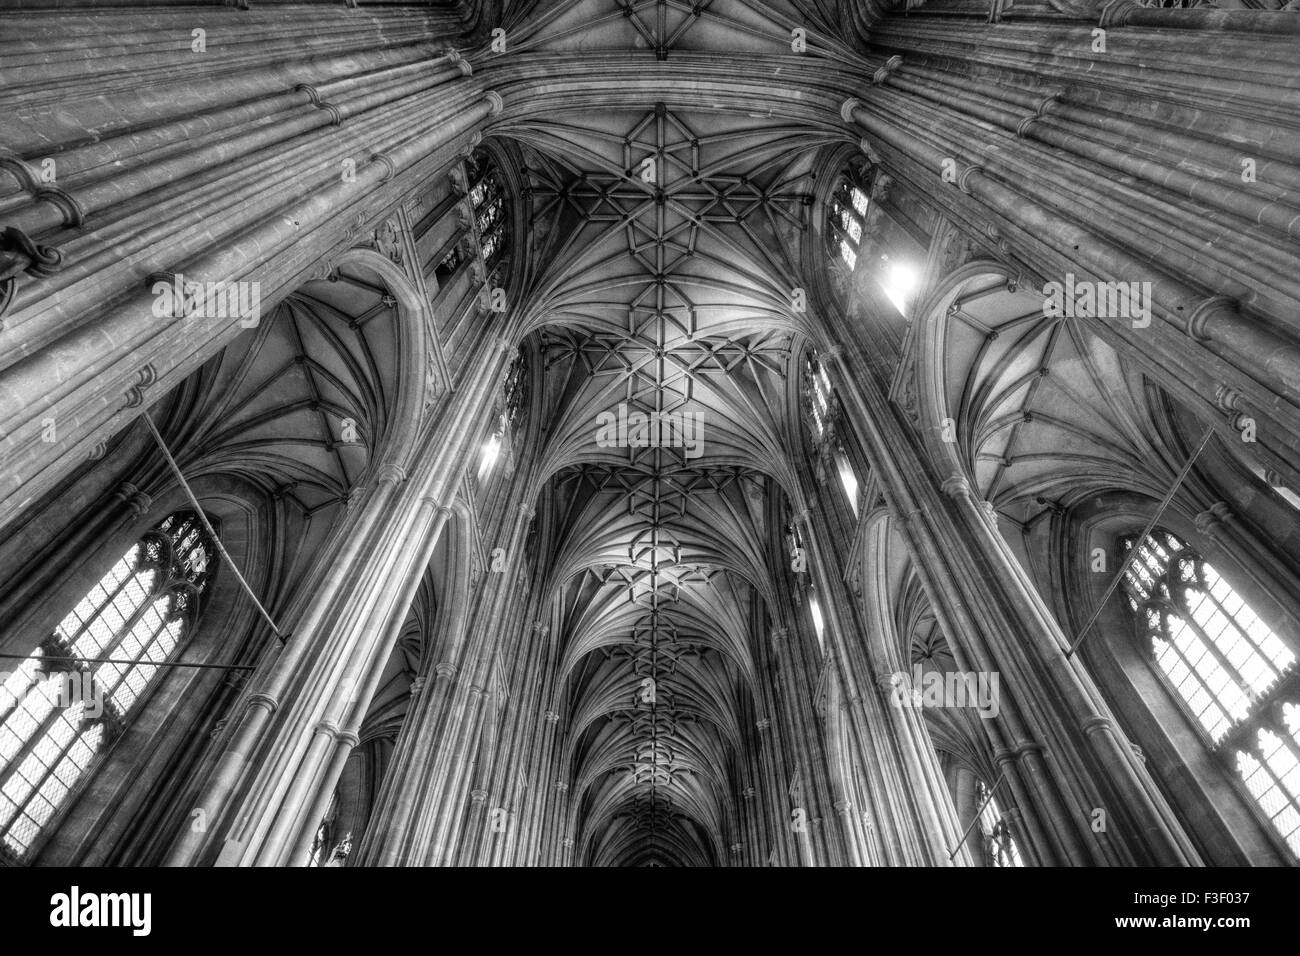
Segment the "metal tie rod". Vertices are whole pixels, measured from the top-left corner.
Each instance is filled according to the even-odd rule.
[[[1066,652],[1067,657],[1072,656],[1088,635],[1111,596],[1119,585],[1138,554],[1140,547],[1151,533],[1194,464],[1214,433],[1213,425],[1206,430],[1200,442],[1186,462],[1162,501],[1151,517],[1139,538],[1112,579],[1090,618]]]
[[[950,853],[948,858],[951,863],[957,853],[965,843],[975,825],[979,820],[984,810],[992,800],[997,787],[1002,783],[1006,775],[1006,770],[1004,769],[993,786],[989,789],[988,794],[964,832],[961,839]]]
[[[31,655],[0,653],[0,659],[20,659],[25,660],[34,659],[40,662],[94,664],[112,664],[137,665],[147,664],[158,667],[180,667],[243,671],[251,671],[257,669],[251,665],[234,665],[169,661],[156,661],[104,658],[91,658],[60,656],[44,656],[33,659]]]
[[[216,547],[231,569],[246,593],[269,625],[283,646],[285,637],[246,581],[224,547],[180,469],[167,447],[147,409],[142,416],[160,449],[194,508],[197,515],[212,539]]]

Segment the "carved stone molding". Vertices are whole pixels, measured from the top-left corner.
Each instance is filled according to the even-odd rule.
[[[1202,534],[1212,537],[1216,536],[1222,529],[1223,525],[1232,518],[1233,514],[1228,504],[1222,500],[1214,503],[1206,510],[1199,513],[1195,516],[1194,523],[1197,530]]]

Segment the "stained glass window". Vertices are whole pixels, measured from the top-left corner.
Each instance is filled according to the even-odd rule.
[[[1134,535],[1121,541],[1125,552],[1137,547],[1137,556],[1125,575],[1126,600],[1158,668],[1217,751],[1228,760],[1255,801],[1293,853],[1300,857],[1300,706],[1296,705],[1295,654],[1213,567],[1175,535],[1159,529],[1138,543]]]
[[[339,798],[336,792],[326,813],[315,835],[307,864],[308,867],[342,867],[352,848],[352,835],[350,831],[340,837],[338,816],[339,812]]]
[[[852,271],[855,267],[860,246],[863,239],[870,192],[868,168],[859,160],[855,160],[841,174],[828,204],[827,217],[827,238],[832,250]]]
[[[983,808],[980,814],[979,823],[985,854],[986,865],[994,867],[1020,867],[1024,865],[1004,816],[997,803],[996,797],[990,798],[989,790],[982,780],[977,780],[977,804]]]
[[[501,174],[490,154],[483,150],[477,150],[465,165],[470,185],[469,196],[474,212],[475,228],[483,258],[489,272],[503,259],[508,242],[508,197]]]
[[[71,791],[102,744],[116,734],[162,663],[175,652],[188,626],[194,622],[201,596],[210,583],[217,559],[210,539],[193,512],[176,512],[132,545],[57,626],[51,636],[0,685],[0,854],[21,862]]]
[[[497,460],[503,447],[520,425],[527,398],[527,360],[521,351],[515,356],[507,370],[502,395],[501,409],[496,427],[485,444],[478,474],[479,482],[484,481]]]
[[[829,378],[817,359],[809,355],[805,362],[804,371],[804,388],[815,440],[829,458],[838,476],[854,515],[858,515],[858,482],[853,468],[834,434],[834,419],[835,401]]]

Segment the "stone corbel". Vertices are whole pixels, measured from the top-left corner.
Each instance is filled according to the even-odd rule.
[[[903,61],[901,56],[895,54],[887,60],[884,65],[877,69],[872,77],[872,84],[879,85],[889,78],[889,76],[901,66]],[[845,120],[851,122],[851,118]]]
[[[126,391],[126,408],[133,408],[141,406],[144,402],[144,393],[157,379],[157,373],[151,364],[146,364],[138,371],[136,380]]]
[[[143,517],[152,508],[152,498],[131,482],[124,482],[115,490],[115,496],[125,503],[136,517]]]
[[[1220,501],[1214,503],[1206,510],[1201,512],[1195,516],[1194,523],[1198,532],[1212,538],[1218,538],[1225,523],[1233,517],[1232,511],[1226,502]]]
[[[342,126],[343,120],[341,112],[335,105],[322,101],[317,90],[309,84],[297,84],[294,88],[295,92],[306,92],[312,107],[330,112],[332,126]]]
[[[21,272],[35,278],[45,278],[51,276],[63,266],[63,255],[57,248],[36,243],[17,227],[6,227],[0,234],[0,317],[3,317],[12,303],[16,292],[17,277]]]
[[[1126,26],[1131,15],[1142,7],[1133,0],[1109,0],[1100,7],[1098,25],[1103,28]]]
[[[472,66],[457,49],[450,49],[446,55],[449,62],[457,66],[464,76],[470,76],[473,72]]]
[[[458,196],[462,197],[466,195],[468,190],[465,174],[460,166],[454,166],[450,172],[449,179],[453,192]]]
[[[85,222],[85,210],[73,196],[55,183],[42,179],[20,155],[10,150],[0,147],[0,169],[8,170],[18,180],[21,187],[39,202],[48,202],[56,206],[62,214],[65,226],[80,228]]]
[[[968,479],[963,475],[954,473],[944,480],[940,487],[943,494],[950,498],[973,497],[973,493]]]

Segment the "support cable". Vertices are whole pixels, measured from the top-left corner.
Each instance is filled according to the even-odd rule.
[[[1090,618],[1065,653],[1067,657],[1072,656],[1090,632],[1110,598],[1121,582],[1137,556],[1141,545],[1151,533],[1170,503],[1199,456],[1213,436],[1214,429],[1212,425],[1206,431],[1201,440],[1186,462],[1134,545],[1129,551],[1095,608]]]
[[[60,656],[45,655],[34,659],[39,662],[85,664],[119,664],[136,666],[142,663],[157,667],[180,667],[243,671],[251,671],[257,669],[251,665],[235,665],[170,661],[148,661],[128,659],[98,658],[88,658],[72,656]],[[33,659],[31,655],[7,653],[0,653],[0,659],[17,659],[26,660]]]
[[[190,501],[197,515],[209,534],[218,550],[245,591],[280,642],[283,647],[285,643],[285,636],[259,600],[231,558],[212,526],[175,460],[168,449],[147,409],[142,416],[173,472]]]
[[[994,785],[988,790],[988,794],[964,832],[961,839],[948,856],[950,863],[967,840],[973,828],[980,818],[985,809],[992,800],[997,787],[1002,783],[1006,775],[1005,767]]]

